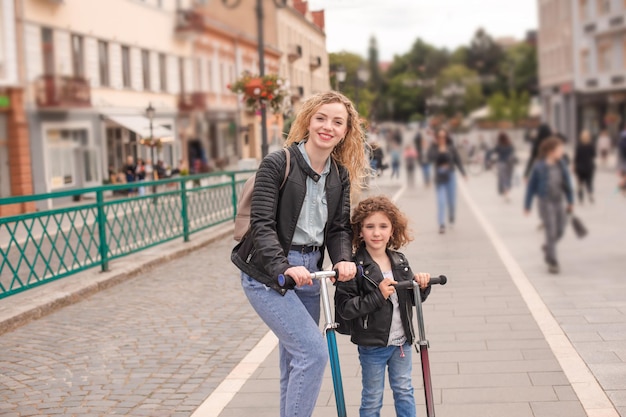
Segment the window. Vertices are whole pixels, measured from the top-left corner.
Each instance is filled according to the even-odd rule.
[[[214,91],[213,84],[213,62],[210,60],[207,61],[208,81],[207,91],[212,92]]]
[[[201,58],[197,58],[195,62],[195,78],[196,82],[195,84],[197,88],[195,89],[198,91],[204,91],[204,89],[202,77],[202,62]]]
[[[623,64],[623,68],[626,69],[626,35],[623,35],[622,40],[622,54]]]
[[[54,70],[55,66],[54,61],[54,52],[53,33],[52,29],[43,27],[42,26],[41,30],[42,56],[43,54],[43,66],[44,74],[50,75],[54,74]]]
[[[600,72],[608,72],[612,70],[612,60],[611,54],[612,50],[610,42],[604,42],[599,44],[598,51],[598,66]]]
[[[579,0],[579,9],[580,21],[586,21],[588,18],[588,0]]]
[[[71,38],[72,56],[73,76],[83,78],[84,76],[84,53],[83,40],[82,36],[78,35],[72,35]]]
[[[185,62],[183,57],[179,58],[179,69],[180,89],[180,93],[183,94],[185,93]]]
[[[144,90],[149,90],[151,89],[150,76],[150,55],[149,51],[145,50],[142,50],[141,55],[142,53],[142,60],[143,80]]]
[[[130,50],[128,46],[122,46],[121,50],[122,78],[123,87],[127,88],[131,88],[131,77],[130,54]]]
[[[591,71],[590,66],[590,57],[589,52],[588,50],[585,50],[581,51],[581,68],[580,68],[582,76],[590,74]]]
[[[109,86],[109,65],[108,46],[107,42],[103,41],[98,41],[99,70],[100,82],[101,86]]]
[[[167,91],[167,58],[165,54],[161,53],[159,55],[159,68],[160,86],[160,90],[164,92]]]
[[[611,0],[597,0],[597,7],[598,15],[602,15],[609,14],[611,10]]]

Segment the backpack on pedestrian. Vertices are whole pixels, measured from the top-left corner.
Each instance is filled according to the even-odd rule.
[[[253,190],[254,188],[256,173],[245,181],[243,188],[237,207],[237,213],[235,219],[235,224],[233,237],[236,241],[240,242],[248,233],[250,226],[251,203]],[[289,149],[284,149],[286,157],[286,167],[283,180],[279,189],[282,189],[286,182],[290,171],[290,161],[291,155]]]

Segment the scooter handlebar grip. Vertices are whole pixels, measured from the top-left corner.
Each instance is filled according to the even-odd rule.
[[[410,289],[414,288],[414,281],[410,280],[412,281],[402,281],[395,284],[396,290],[401,290]]]
[[[278,282],[279,286],[280,286],[287,289],[295,288],[296,284],[294,280],[289,276],[284,274],[280,274],[278,277]]]
[[[432,277],[430,280],[429,285],[445,285],[447,282],[447,278],[445,275],[441,275],[437,277]]]

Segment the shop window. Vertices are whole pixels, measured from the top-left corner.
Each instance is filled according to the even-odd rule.
[[[56,189],[77,184],[77,161],[76,157],[83,154],[83,162],[85,171],[83,180],[87,182],[94,182],[97,178],[97,150],[88,147],[88,134],[86,129],[48,129],[47,133],[48,151],[50,167],[49,172],[50,183],[51,189]],[[84,156],[89,153],[89,157]]]

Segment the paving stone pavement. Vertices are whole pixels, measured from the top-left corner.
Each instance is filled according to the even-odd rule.
[[[420,187],[405,191],[398,204],[410,218],[416,239],[404,251],[415,270],[448,275],[448,285],[434,289],[424,306],[424,312],[430,349],[437,417],[581,417],[586,415],[574,392],[517,289],[488,239],[463,201],[459,202],[457,225],[445,235],[439,235],[436,222],[434,192]],[[251,415],[266,417],[278,415],[278,387],[277,352],[273,351],[218,417],[241,417]],[[348,415],[358,415],[361,381],[356,347],[342,335],[338,341]],[[336,415],[331,376],[328,368],[314,416],[321,417]],[[425,415],[419,358],[414,354],[413,380],[419,415]],[[386,390],[382,417],[395,416],[391,392]]]
[[[233,240],[225,238],[189,255],[165,264],[139,276],[0,336],[0,416],[101,416],[116,415],[139,416],[189,416],[266,332],[245,299],[228,256]]]
[[[537,229],[539,222],[536,203],[530,218],[525,218],[522,214],[524,187],[518,186],[513,189],[510,203],[506,203],[496,195],[495,175],[487,173],[471,178],[467,185],[476,203],[498,232],[548,307],[575,348],[622,416],[626,416],[626,302],[625,257],[626,237],[623,226],[626,222],[626,199],[616,192],[617,177],[614,171],[601,168],[596,171],[594,204],[576,204],[575,212],[589,229],[589,235],[582,239],[577,239],[569,225],[558,249],[561,266],[561,275],[555,276],[547,273],[540,249],[544,237],[543,232]]]

